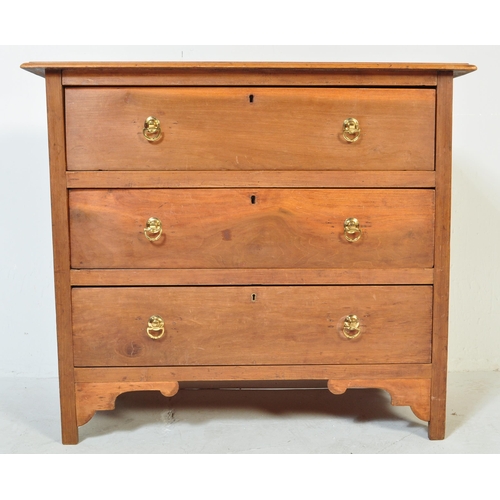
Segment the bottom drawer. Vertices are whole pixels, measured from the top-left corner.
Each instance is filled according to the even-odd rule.
[[[424,363],[431,362],[432,286],[261,286],[90,288],[73,288],[74,366],[268,365],[293,364]],[[155,315],[158,321],[150,320]]]

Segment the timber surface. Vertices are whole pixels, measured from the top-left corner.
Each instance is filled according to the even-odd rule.
[[[94,366],[233,365],[393,363],[430,363],[432,312],[432,286],[365,286],[243,287],[73,288],[73,325],[75,365],[81,367]],[[166,322],[163,338],[155,340],[148,336],[146,329],[151,315],[159,315]],[[354,339],[348,339],[343,332],[344,318],[355,313],[360,321],[360,335]]]
[[[90,88],[67,88],[65,94],[67,146],[67,163],[70,170],[201,170],[434,170],[434,154],[435,91],[431,89],[316,88],[306,87],[275,88],[231,87],[107,88],[94,87]],[[144,120],[152,115],[161,121],[162,139],[151,143],[143,136]],[[360,122],[361,133],[357,142],[349,143],[343,137],[343,121],[352,116]]]
[[[375,268],[433,268],[434,212],[434,190],[399,190],[229,189],[225,190],[199,189],[152,190],[134,189],[103,190],[74,190],[70,192],[71,258],[72,268],[140,268],[144,269],[183,268],[348,268],[352,269]],[[355,242],[346,241],[343,222],[350,217],[358,218],[361,231],[361,238]],[[162,220],[162,234],[156,242],[149,241],[143,232],[150,216]]]

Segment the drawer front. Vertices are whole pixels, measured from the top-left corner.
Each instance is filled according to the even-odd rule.
[[[68,88],[65,93],[67,144],[67,164],[69,170],[367,170],[434,170],[435,94],[433,89],[315,88],[214,88],[208,87],[188,88],[92,88]],[[349,118],[357,118],[361,132],[356,142],[348,142],[343,135],[343,122]],[[157,118],[161,127],[148,135],[156,142],[149,142],[144,135],[144,122],[150,116]],[[351,141],[357,136],[346,134]]]
[[[73,268],[348,268],[429,268],[433,266],[433,245],[434,191],[410,189],[174,189],[119,189],[115,190],[74,190],[70,192],[71,259]],[[161,222],[161,231],[146,225],[151,216]],[[346,221],[357,218],[359,228],[350,226]]]
[[[126,366],[316,364],[430,363],[432,299],[432,286],[289,286],[257,287],[199,287],[73,288],[73,325],[74,359],[76,366]],[[148,323],[152,315],[161,318],[163,325],[159,321]]]

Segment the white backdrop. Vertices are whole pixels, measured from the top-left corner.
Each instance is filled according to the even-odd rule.
[[[46,117],[44,80],[19,68],[21,63],[31,61],[163,61],[289,61],[388,62],[462,62],[478,65],[478,71],[454,80],[453,187],[449,365],[451,371],[500,369],[500,102],[497,89],[500,78],[500,46],[281,46],[0,46],[1,79],[0,151],[1,155],[0,202],[0,331],[2,342],[0,352],[0,376],[53,377],[57,375],[57,360],[53,284]]]

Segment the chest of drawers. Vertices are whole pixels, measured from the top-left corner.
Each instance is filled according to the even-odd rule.
[[[46,77],[58,346],[63,444],[78,443],[78,430],[99,410],[112,409],[119,393],[154,389],[172,398],[182,382],[319,381],[336,395],[350,388],[380,388],[389,391],[394,405],[408,405],[428,426],[430,439],[442,439],[445,434],[451,163],[452,86],[454,77],[476,70],[469,64],[145,63],[25,63],[22,68]]]

